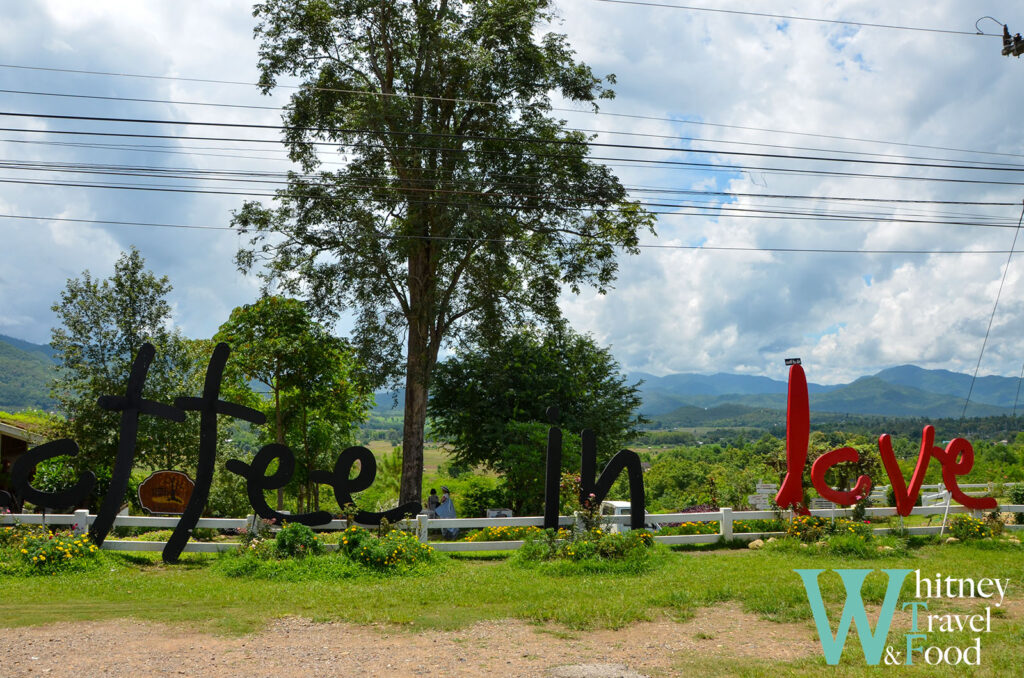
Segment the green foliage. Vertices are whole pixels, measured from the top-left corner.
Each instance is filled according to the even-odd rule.
[[[267,296],[252,304],[235,308],[215,336],[215,340],[228,342],[233,352],[228,370],[242,381],[256,381],[269,388],[271,398],[262,404],[267,408],[274,442],[288,444],[298,452],[296,470],[288,490],[297,498],[297,512],[319,508],[319,486],[310,480],[310,471],[319,468],[329,468],[339,451],[354,441],[358,423],[364,420],[372,398],[361,372],[346,341],[332,336],[322,325],[314,321],[306,305],[301,301],[278,296]],[[284,509],[284,488],[278,491],[278,510]]]
[[[432,384],[433,393],[429,406],[433,434],[453,447],[452,458],[463,465],[488,467],[501,474],[513,509],[519,514],[541,511],[547,430],[546,408],[553,405],[560,407],[558,425],[565,431],[576,433],[587,427],[597,434],[599,468],[633,436],[642,420],[634,414],[641,401],[636,386],[628,385],[610,351],[597,345],[591,337],[578,334],[563,324],[550,331],[524,330],[464,352],[437,366]],[[563,443],[563,460],[569,468],[578,467],[579,449],[566,439]]]
[[[274,549],[279,558],[296,557],[304,557],[310,555],[318,555],[323,552],[323,545],[314,531],[309,527],[300,523],[284,523],[274,538]]]
[[[457,487],[451,488],[453,492],[453,499],[459,500],[456,505],[461,517],[485,517],[487,508],[497,508],[502,507],[508,498],[503,488],[498,486],[498,481],[492,478],[468,474],[460,477]]]
[[[339,552],[351,560],[366,567],[381,571],[403,570],[419,564],[431,561],[434,557],[433,548],[418,541],[415,535],[399,530],[391,530],[379,537],[360,527],[350,527],[343,532],[339,540]]]
[[[52,307],[59,323],[52,331],[51,343],[59,369],[52,384],[52,393],[64,418],[55,421],[53,435],[75,439],[82,451],[68,462],[75,470],[90,469],[100,476],[90,501],[93,508],[106,491],[104,478],[108,476],[116,451],[119,414],[101,409],[97,404],[98,396],[123,394],[132,362],[145,341],[154,344],[157,353],[148,373],[143,397],[168,403],[178,396],[200,393],[212,344],[204,341],[189,341],[170,329],[170,307],[166,298],[171,289],[170,281],[145,269],[145,262],[135,248],[121,255],[110,278],[98,281],[86,270],[80,278],[69,279],[59,301]],[[198,446],[198,413],[189,413],[185,425],[154,417],[140,417],[136,460],[143,467],[189,470],[193,466]],[[68,477],[59,460],[50,466],[52,480]],[[248,389],[228,382],[222,390],[227,394]]]
[[[992,536],[992,527],[987,521],[975,518],[969,514],[963,513],[959,513],[952,516],[949,520],[947,530],[948,534],[962,541],[974,540],[987,538]]]
[[[46,530],[42,533],[35,531],[24,533],[22,537],[8,545],[19,553],[24,564],[31,566],[32,572],[42,574],[53,574],[57,572],[82,568],[87,561],[91,561],[99,549],[91,543],[86,535],[77,535],[67,532],[54,533]]]
[[[543,32],[555,15],[546,1],[514,0],[452,4],[438,0],[362,4],[268,0],[255,6],[262,88],[269,93],[283,76],[300,82],[285,112],[286,146],[302,168],[279,193],[276,209],[249,202],[235,214],[234,223],[254,236],[249,247],[238,254],[243,269],[266,263],[269,275],[288,290],[308,290],[315,305],[326,314],[351,308],[356,318],[355,336],[363,361],[374,369],[375,382],[395,384],[404,375],[406,391],[402,501],[419,500],[422,483],[422,451],[428,388],[440,348],[469,332],[498,337],[530,315],[550,322],[560,318],[558,299],[563,289],[594,285],[603,292],[615,278],[618,247],[635,254],[640,231],[652,229],[653,217],[634,201],[607,167],[587,160],[586,133],[566,130],[550,113],[552,94],[583,105],[611,95],[587,65],[577,62],[564,36]],[[350,161],[335,171],[320,171],[316,143],[342,144]],[[473,196],[471,202],[451,199],[451,181]],[[514,194],[500,188],[511,174],[520,181]],[[403,96],[359,96],[400,91]],[[509,139],[526,139],[511,149]],[[555,142],[559,153],[545,152]]]
[[[476,542],[503,541],[516,541],[535,536],[541,532],[541,528],[534,526],[498,526],[496,527],[485,527],[464,538],[463,541]]]
[[[541,563],[555,563],[562,562],[585,563],[590,567],[584,567],[582,571],[603,571],[609,570],[639,573],[651,566],[654,543],[653,536],[645,530],[633,530],[623,533],[607,533],[600,530],[576,531],[546,529],[526,536],[524,544],[512,557],[512,562],[527,567]],[[576,572],[579,568],[554,568],[551,573],[568,574]]]
[[[832,519],[821,516],[806,516],[802,515],[794,517],[786,523],[786,535],[806,543],[817,542],[831,535],[844,535],[849,534],[867,536],[872,535],[872,528],[870,524],[862,522],[856,522],[841,518]]]
[[[1024,505],[1024,484],[1015,484],[1009,488],[1008,494],[1009,502],[1014,505]],[[1015,514],[1014,519],[1015,524],[1020,525],[1024,525],[1024,512],[1019,512]]]

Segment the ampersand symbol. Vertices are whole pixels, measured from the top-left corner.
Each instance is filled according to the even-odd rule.
[[[894,651],[893,646],[889,645],[886,649],[886,656],[884,660],[886,665],[897,665],[901,663],[900,658],[901,653],[898,651]]]

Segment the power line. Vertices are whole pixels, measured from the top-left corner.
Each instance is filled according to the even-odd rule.
[[[1022,210],[1014,235],[1010,250],[1007,254],[1007,259],[1000,282],[991,314],[988,323],[984,339],[974,373],[972,377],[968,394],[962,412],[961,421],[965,418],[966,412],[980,368],[980,366],[990,333],[992,325],[1001,294],[1008,272],[1017,239],[1020,233],[1021,225],[1024,221],[1024,201],[1022,201]]]
[[[649,214],[663,216],[703,216],[717,218],[753,218],[769,220],[894,223],[981,227],[1012,228],[1012,224],[1002,224],[987,222],[928,219],[912,219],[886,215],[837,213],[758,208],[754,209],[734,204],[692,205],[683,203],[653,202],[638,202]],[[484,191],[462,191],[431,188],[404,187],[399,189],[384,185],[358,184],[349,183],[331,187],[396,193],[403,192],[424,193],[429,200],[417,200],[411,202],[445,206],[530,211],[542,209],[566,212],[620,213],[622,209],[580,206],[487,204],[433,199],[434,194],[541,200],[544,196],[533,194],[497,194]],[[194,188],[163,184],[125,184],[38,180],[18,178],[0,178],[0,183],[99,189],[107,189],[252,197],[304,198],[323,199],[322,195],[284,191],[274,192],[219,190],[212,188]],[[335,200],[373,202],[375,198],[349,195],[342,198],[329,198]],[[167,175],[115,172],[116,175],[155,178]],[[222,181],[272,183],[282,183],[249,179],[213,179]],[[655,208],[668,208],[675,211],[660,211]],[[166,178],[190,178],[171,175]],[[206,181],[210,177],[199,177]]]
[[[700,245],[655,244],[642,244],[635,246],[639,249],[699,250],[743,252],[803,253],[846,254],[945,255],[1006,254],[1005,250],[882,250],[857,249],[729,246]],[[103,225],[121,225],[183,229],[222,231],[238,230],[231,227],[204,226],[149,222],[83,219],[64,217],[47,217],[11,214],[0,214],[0,218],[79,223]],[[396,240],[410,239],[419,240],[494,243],[514,245],[515,241],[497,238],[479,238],[444,236],[422,236],[399,234],[377,234],[381,239]]]
[[[552,107],[551,111],[653,121],[780,134],[895,146],[1008,157],[1024,157],[1020,154],[976,150],[854,137],[739,125],[647,115],[618,113],[597,110],[560,107]],[[150,79],[244,86],[259,86],[259,83],[218,79],[111,72],[9,64],[0,64],[0,68],[4,68],[98,76]],[[363,96],[391,97],[498,106],[498,102],[470,99],[465,99],[401,93],[318,87],[305,87],[311,91],[335,92]],[[295,85],[275,84],[276,88],[299,89],[304,87]]]
[[[192,121],[34,113],[0,111],[0,116],[100,122],[237,128],[288,131],[328,132],[339,134],[364,135],[383,135],[393,137],[411,137],[479,142],[516,142],[546,144],[558,146],[593,147],[632,150],[736,156],[745,157],[863,164],[900,167],[1008,172],[1024,172],[1024,165],[1006,166],[1002,165],[978,166],[971,165],[873,160],[858,158],[837,158],[825,156],[794,155],[713,149],[685,149],[657,146],[562,139],[549,139],[527,136],[477,136],[457,133],[362,129],[356,128],[335,128],[329,129],[249,123]],[[471,152],[476,149],[426,147],[422,150],[438,150],[444,152]],[[342,146],[352,145],[333,140],[329,145]],[[280,140],[269,140],[280,144]]]
[[[865,27],[959,35],[993,37],[1002,37],[1001,34],[989,34],[977,31],[973,32],[946,29],[904,26],[899,25],[806,17],[802,16],[776,14],[741,10],[688,6],[637,0],[594,0],[600,2],[615,4],[645,6],[692,11],[761,17],[768,18]]]
[[[984,162],[964,159],[940,158],[921,156],[835,149],[721,139],[709,139],[701,137],[657,134],[604,129],[583,128],[570,126],[562,129],[587,133],[650,138],[703,143],[714,143],[734,145],[834,153],[852,155],[865,155],[879,157],[896,157],[914,160],[925,160],[947,162],[979,163]],[[281,107],[167,99],[93,95],[87,94],[0,89],[0,94],[9,94],[125,102],[196,106],[283,111]],[[1024,154],[994,154],[1013,157],[1024,158]],[[981,151],[965,151],[969,153],[988,153]]]
[[[715,191],[644,186],[635,187],[626,185],[626,190],[645,192],[649,191],[704,196],[717,196],[729,198],[744,197],[793,200],[859,202],[894,204],[984,206],[992,207],[1015,206],[1018,202],[951,200],[885,198],[880,197],[789,194],[771,194],[730,191]],[[171,150],[175,148],[217,150],[221,147],[172,146],[151,144],[100,144],[14,139],[7,138],[0,141],[8,143],[94,149],[116,151],[153,152],[183,155],[288,162],[287,158],[272,158],[231,154],[210,154]],[[517,179],[540,179],[539,175],[496,174],[495,177]],[[454,174],[453,170],[437,169],[418,169],[421,173],[440,174]],[[253,152],[284,153],[285,151],[277,149],[237,149]],[[331,163],[323,160],[324,164],[344,165],[347,163]],[[410,170],[413,168],[396,166],[396,169]]]
[[[724,166],[708,163],[610,156],[589,156],[587,160],[627,162],[670,169],[689,168],[698,168],[702,171],[749,172],[875,179],[922,181],[1002,186],[1021,186],[1024,182],[920,176],[858,173],[825,170],[737,165]],[[13,132],[31,134],[46,134],[115,137],[239,142],[280,144],[279,140],[226,137],[209,137],[186,135],[166,135],[160,134],[16,128],[0,128],[0,132]],[[424,146],[402,146],[402,150],[444,150],[448,152],[485,155],[498,155],[506,152],[492,149],[441,149]],[[385,146],[369,144],[342,144],[338,142],[307,142],[313,145],[380,148]],[[567,158],[566,154],[531,152],[531,156],[537,158]],[[784,159],[791,156],[778,156]]]

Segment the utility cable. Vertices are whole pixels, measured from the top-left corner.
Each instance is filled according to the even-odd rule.
[[[150,119],[0,111],[0,116],[98,122],[215,127],[293,131],[374,136],[380,134],[391,137],[407,137],[437,139],[449,139],[458,141],[545,144],[570,147],[590,147],[691,154],[703,154],[823,162],[849,163],[901,167],[1011,172],[1024,172],[1024,165],[1008,166],[998,165],[980,166],[953,164],[875,160],[860,158],[836,158],[827,156],[797,155],[714,149],[684,149],[658,146],[558,139],[550,139],[528,136],[480,136],[442,132],[429,132],[348,128],[318,128],[246,123]],[[444,152],[459,152],[475,150],[471,149],[429,147],[429,150]],[[351,145],[335,140],[331,145]],[[280,144],[280,140],[270,140]]]
[[[684,245],[672,244],[638,244],[635,248],[642,249],[698,250],[744,252],[803,253],[847,254],[949,255],[1006,254],[1006,250],[875,250],[828,248],[761,247],[743,246]],[[110,225],[121,225],[217,231],[239,230],[233,227],[226,227],[127,221],[80,219],[64,217],[48,217],[8,214],[0,214],[0,218]],[[399,234],[377,234],[380,238],[388,240],[401,240],[405,239],[458,242],[474,242],[512,245],[516,242],[499,238],[481,238],[442,236],[422,236]]]
[[[828,139],[906,147],[1010,157],[1024,157],[1020,154],[973,150],[951,147],[907,143],[874,139],[776,129],[656,116],[636,114],[616,113],[591,109],[552,107],[552,111],[664,122],[779,134],[784,134]],[[10,64],[0,64],[1,68],[100,76],[149,79],[258,87],[258,83],[217,79],[110,72]],[[497,102],[489,101],[409,94],[398,92],[389,93],[374,91],[275,84],[275,88],[298,89],[342,93],[365,96],[390,97],[494,106],[502,105]]]
[[[977,30],[973,32],[947,29],[905,26],[899,25],[798,16],[739,10],[678,5],[638,0],[594,0],[594,1],[612,4],[658,7],[689,11],[727,14],[821,23],[853,26],[958,35],[993,37],[1002,37],[1001,34],[988,34]]]
[[[1022,201],[1022,210],[1010,249],[1008,253],[1007,259],[994,303],[977,363],[972,377],[968,394],[963,409],[961,417],[961,422],[965,419],[966,412],[980,368],[981,361],[985,350],[1000,297],[1009,269],[1011,261],[1015,248],[1015,244],[1020,233],[1021,225],[1024,220],[1024,201]]]

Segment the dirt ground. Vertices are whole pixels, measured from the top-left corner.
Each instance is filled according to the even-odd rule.
[[[185,628],[123,620],[28,627],[0,635],[0,674],[5,678],[36,676],[79,678],[97,676],[142,678],[152,676],[275,677],[284,676],[424,676],[493,677],[573,676],[602,678],[676,675],[672,667],[688,655],[790,660],[821,654],[821,648],[808,624],[780,624],[761,620],[729,603],[698,610],[695,617],[682,623],[667,620],[634,624],[619,630],[572,632],[559,627],[531,625],[517,620],[480,623],[458,631],[414,633],[387,627],[369,627],[338,623],[315,623],[299,618],[281,618],[259,633],[235,638],[191,632]]]

